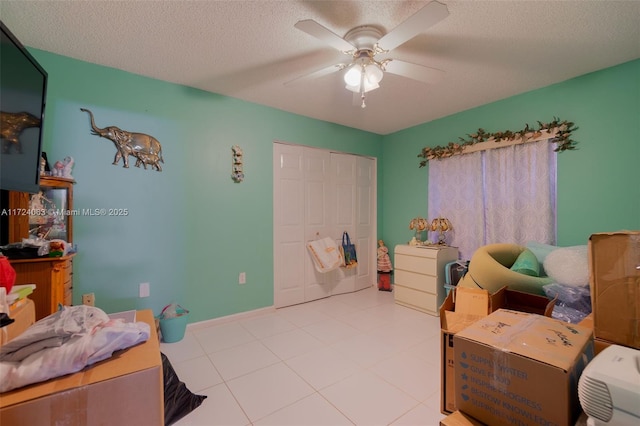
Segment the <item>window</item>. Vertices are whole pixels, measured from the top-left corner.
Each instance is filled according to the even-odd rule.
[[[429,162],[428,208],[429,218],[441,216],[450,219],[454,230],[447,238],[447,243],[458,247],[462,258],[469,259],[475,250],[483,245],[495,243],[512,243],[524,245],[530,240],[555,245],[556,235],[556,156],[553,144],[542,141],[480,151]]]

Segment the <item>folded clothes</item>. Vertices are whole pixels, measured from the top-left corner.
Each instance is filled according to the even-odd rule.
[[[89,332],[98,325],[109,321],[108,315],[99,308],[85,305],[77,305],[79,306],[64,307],[60,310],[38,321],[19,336],[0,347],[0,361],[20,361],[30,354],[47,347],[54,347],[59,346],[75,334],[81,334]]]
[[[4,357],[0,362],[0,392],[4,392],[24,386],[79,371],[88,366],[112,356],[113,352],[130,347],[147,340],[150,335],[150,326],[144,322],[125,323],[122,319],[112,320],[98,308],[81,305],[79,306],[63,307],[61,311],[37,322],[20,336],[1,348]]]

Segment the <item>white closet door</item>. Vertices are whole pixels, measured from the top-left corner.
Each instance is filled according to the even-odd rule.
[[[321,149],[274,143],[274,306],[278,308],[346,292],[352,292],[375,284],[376,222],[376,181],[375,160],[350,154],[334,153]],[[358,268],[340,269],[323,274],[316,271],[306,246],[308,242],[319,237],[330,236],[340,245],[343,231],[348,232],[357,248]]]
[[[274,292],[274,304],[276,308],[305,302],[304,285],[305,279],[305,266],[307,262],[305,239],[304,178],[304,160],[302,147],[282,144],[274,144]]]
[[[305,200],[305,242],[330,235],[329,217],[330,181],[330,163],[331,159],[329,151],[304,147],[304,172]],[[305,252],[305,264],[304,301],[311,301],[331,295],[330,284],[333,278],[334,273],[321,273],[316,270],[309,252]]]
[[[357,175],[356,186],[356,229],[358,257],[358,265],[355,285],[355,289],[359,290],[374,285],[377,280],[377,275],[376,271],[377,265],[376,260],[377,256],[376,225],[376,208],[377,202],[375,189],[376,175],[375,160],[364,157],[357,157],[356,162],[356,171]]]
[[[358,242],[354,239],[356,235],[356,156],[353,155],[331,152],[331,163],[333,171],[334,185],[333,200],[332,205],[334,230],[333,234],[337,240],[338,244],[342,244],[342,236],[344,231],[348,232],[353,244]],[[358,267],[349,269],[341,268],[337,271],[333,294],[338,294],[355,291],[355,286],[356,278]],[[360,253],[356,245],[358,260],[360,256]]]

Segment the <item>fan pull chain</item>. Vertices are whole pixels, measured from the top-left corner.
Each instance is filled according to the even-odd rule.
[[[366,108],[365,97],[364,79],[365,77],[365,69],[364,67],[362,68],[360,84],[361,96],[361,102],[362,100],[361,107],[362,109]]]

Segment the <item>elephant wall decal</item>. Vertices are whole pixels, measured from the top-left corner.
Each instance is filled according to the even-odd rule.
[[[3,141],[2,146],[2,152],[6,154],[10,153],[11,147],[14,147],[17,153],[22,153],[22,146],[20,140],[20,134],[27,128],[36,127],[40,127],[41,123],[40,119],[27,112],[20,112],[14,113],[10,112],[0,111],[0,136]]]
[[[80,110],[89,114],[91,122],[92,134],[111,140],[116,146],[116,152],[113,164],[117,165],[122,158],[124,167],[128,169],[129,165],[128,156],[133,156],[136,160],[135,166],[139,168],[142,164],[145,170],[149,164],[153,170],[162,171],[160,163],[164,163],[161,143],[155,138],[146,134],[126,131],[114,126],[110,126],[103,128],[98,128],[95,124],[93,113],[89,110],[81,107]]]

